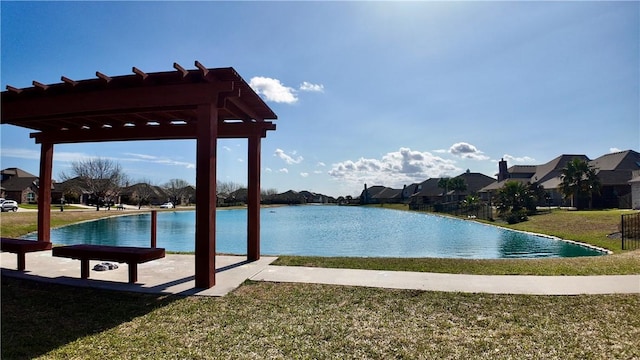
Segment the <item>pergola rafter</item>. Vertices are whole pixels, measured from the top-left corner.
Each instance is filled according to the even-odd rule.
[[[1,123],[14,125],[34,130],[30,135],[41,147],[40,179],[38,209],[38,241],[50,241],[50,215],[53,148],[55,144],[116,141],[195,139],[197,144],[196,165],[196,261],[195,268],[196,286],[207,288],[215,285],[216,148],[218,138],[248,138],[248,227],[247,252],[249,262],[260,258],[260,143],[267,133],[277,127],[271,121],[278,117],[237,73],[233,68],[207,68],[196,60],[194,70],[188,70],[176,63],[172,64],[175,71],[151,73],[132,67],[132,74],[112,77],[97,71],[96,78],[78,81],[62,76],[59,84],[44,84],[34,81],[32,87],[20,89],[10,86],[2,94]]]

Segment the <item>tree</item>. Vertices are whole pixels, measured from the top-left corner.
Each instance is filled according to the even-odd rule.
[[[168,196],[170,201],[175,205],[181,204],[183,198],[187,196],[189,191],[190,184],[184,180],[180,179],[172,179],[163,185],[163,189],[164,189]]]
[[[265,189],[262,189],[261,192],[261,196],[265,197],[269,196],[273,196],[278,194],[278,190],[275,188],[269,188]]]
[[[437,184],[438,188],[442,188],[443,190],[443,201],[447,202],[446,201],[446,199],[449,188],[449,184],[450,178],[446,177],[444,177],[439,179]]]
[[[593,194],[599,193],[600,186],[600,182],[596,174],[596,169],[588,164],[587,162],[578,158],[573,158],[561,171],[561,179],[560,190],[565,198],[570,198],[571,205],[580,208],[580,199],[588,199],[589,207],[591,209]]]
[[[502,188],[500,188],[496,194],[494,202],[498,210],[499,216],[503,218],[510,223],[516,223],[527,219],[527,213],[526,208],[528,204],[535,203],[532,199],[534,197],[528,186],[521,182],[515,181],[507,181]]]
[[[437,185],[444,190],[443,192],[444,200],[446,203],[449,190],[455,192],[458,191],[467,191],[467,186],[463,178],[459,177],[453,178],[443,177],[445,178],[440,178]]]
[[[220,196],[227,197],[234,192],[244,187],[244,185],[230,181],[227,182],[217,181],[216,190],[217,195]]]
[[[99,211],[100,204],[103,203],[110,207],[112,201],[116,200],[127,181],[127,177],[123,172],[121,166],[117,163],[109,159],[103,158],[92,158],[86,160],[74,161],[71,165],[71,175],[61,173],[61,179],[66,180],[76,178],[79,185],[89,192],[96,204],[96,210]]]
[[[477,212],[480,208],[480,199],[477,195],[473,194],[471,194],[466,196],[462,203],[462,207],[468,212]]]
[[[138,205],[139,210],[144,203],[149,203],[150,199],[156,194],[156,190],[154,189],[152,184],[150,180],[146,179],[140,179],[134,187],[134,194],[133,198],[134,198]]]

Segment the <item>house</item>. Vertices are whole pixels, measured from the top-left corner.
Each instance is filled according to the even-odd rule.
[[[373,186],[368,188],[366,184],[364,184],[364,189],[360,195],[361,205],[370,204],[397,203],[403,203],[403,189],[394,189],[389,187],[381,186]]]
[[[637,170],[632,173],[633,177],[629,182],[631,186],[631,208],[635,210],[640,210],[640,170]]]
[[[411,197],[410,203],[415,204],[432,204],[444,202],[458,202],[464,200],[468,195],[475,194],[479,194],[480,190],[495,182],[495,179],[481,173],[475,173],[468,170],[465,172],[453,178],[462,178],[466,186],[466,190],[462,191],[456,191],[452,190],[444,194],[444,189],[438,186],[439,183],[442,178],[431,178],[417,185],[416,191]]]
[[[315,193],[305,190],[299,192],[305,198],[307,203],[327,203],[329,202],[329,198],[327,196],[320,194]]]
[[[296,191],[292,190],[289,190],[283,193],[271,195],[263,199],[262,203],[267,204],[290,204],[288,205],[306,204],[307,200],[304,195]],[[237,195],[236,198],[241,199]]]
[[[13,200],[19,203],[37,203],[38,191],[38,177],[23,170],[18,168],[8,168],[0,171],[1,181],[0,183],[3,190],[3,197],[7,199]]]
[[[393,203],[402,203],[402,189],[396,189],[385,187],[380,191],[371,197],[372,203],[386,204]]]
[[[480,173],[471,172],[468,169],[466,172],[460,175],[456,176],[456,178],[462,178],[466,185],[467,189],[463,191],[458,191],[451,193],[454,195],[452,199],[454,201],[461,201],[465,199],[468,195],[475,194],[479,194],[480,190],[489,185],[495,182],[495,179],[484,174]]]
[[[410,203],[415,204],[433,204],[437,202],[440,202],[443,197],[443,190],[438,186],[439,178],[430,178],[416,185],[416,190],[410,198]]]
[[[58,197],[56,202],[60,201],[62,197],[66,203],[86,204],[90,201],[91,192],[85,188],[83,181],[81,181],[79,177],[75,177],[56,184],[56,188],[57,187],[61,195]]]
[[[152,185],[147,183],[139,183],[125,187],[121,192],[120,197],[120,202],[128,204],[161,204],[167,201],[168,197],[166,193],[161,187]]]
[[[600,192],[593,195],[593,206],[600,208],[632,208],[631,180],[634,179],[633,172],[640,169],[640,153],[632,150],[628,150],[604,155],[594,160],[590,160],[586,155],[570,154],[563,154],[542,165],[518,165],[507,168],[507,163],[503,158],[499,163],[498,180],[481,189],[481,193],[488,193],[483,197],[489,197],[504,185],[505,181],[517,181],[527,184],[539,184],[547,193],[547,198],[541,205],[563,206],[568,204],[568,200],[564,199],[560,190],[562,171],[570,161],[576,158],[586,162],[596,170],[596,174],[600,182]]]

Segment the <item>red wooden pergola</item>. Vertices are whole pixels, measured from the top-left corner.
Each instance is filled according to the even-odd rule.
[[[233,68],[208,68],[195,61],[196,70],[186,70],[177,63],[173,65],[175,71],[147,73],[133,67],[131,75],[111,77],[96,71],[96,78],[78,81],[62,76],[62,82],[48,85],[33,81],[33,87],[17,88],[10,86],[1,95],[2,106],[0,123],[14,125],[35,130],[30,136],[41,145],[38,204],[38,241],[50,242],[50,217],[52,170],[54,144],[113,141],[195,139],[197,143],[196,165],[195,286],[201,288],[209,288],[215,285],[216,155],[218,138],[248,138],[248,212],[247,257],[250,262],[260,259],[260,183],[261,139],[277,127],[271,121],[278,117],[249,86]]]

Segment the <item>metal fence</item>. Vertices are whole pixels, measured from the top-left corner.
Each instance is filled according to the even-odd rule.
[[[472,207],[472,208],[461,206],[457,203],[440,203],[438,204],[409,204],[410,210],[417,211],[424,211],[429,212],[444,213],[457,216],[487,220],[492,220],[494,217],[493,207],[487,204],[482,204]]]
[[[622,249],[625,250],[640,249],[640,211],[639,213],[627,214],[621,215],[621,227]]]

